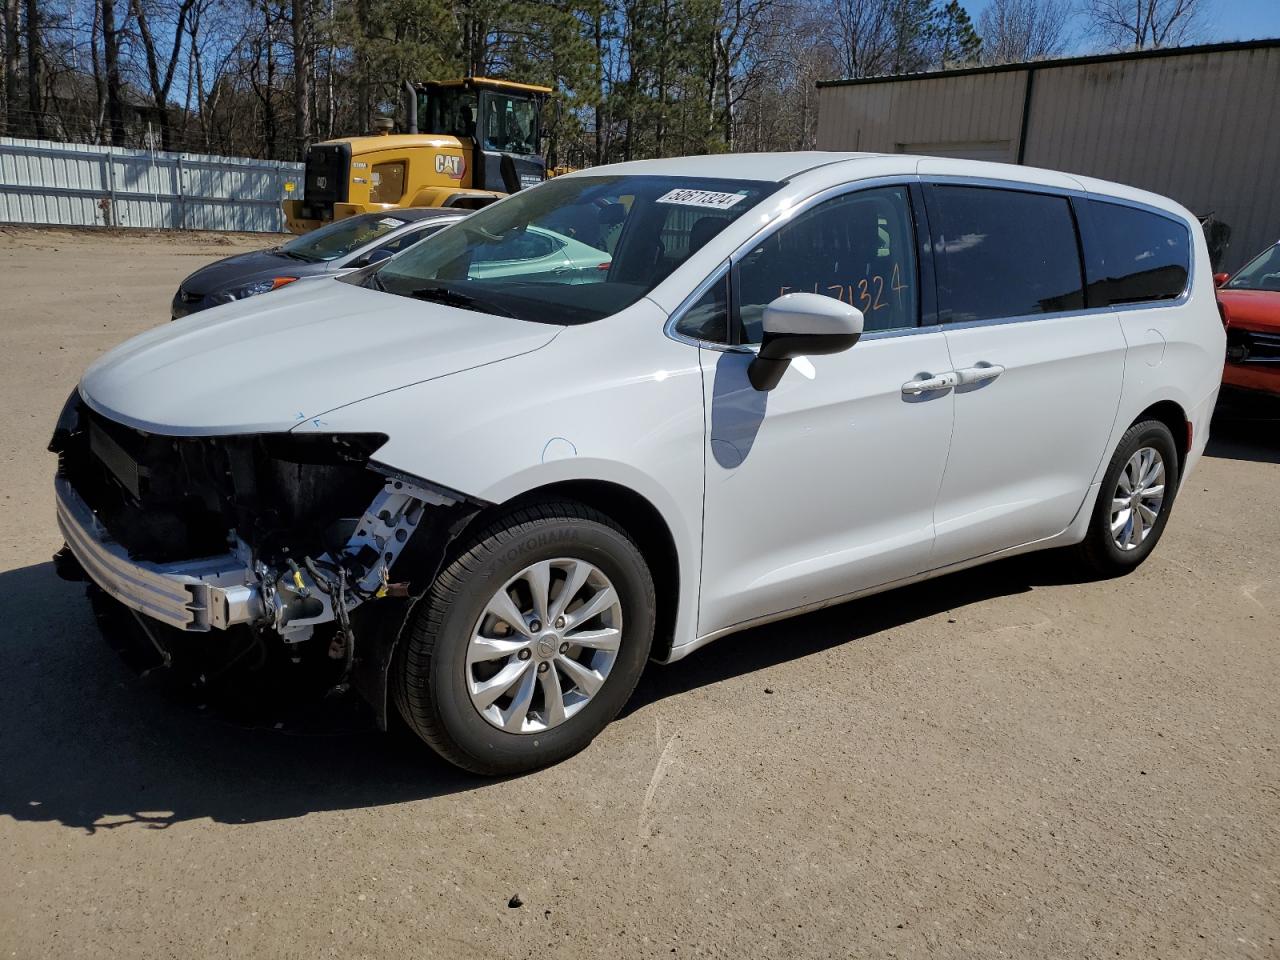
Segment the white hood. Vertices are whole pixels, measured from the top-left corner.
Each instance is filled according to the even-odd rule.
[[[79,391],[89,405],[107,417],[148,432],[178,436],[279,432],[355,401],[536,350],[551,342],[561,327],[494,316],[387,294],[337,281],[318,280],[202,312],[135,337],[100,358],[85,372]]]

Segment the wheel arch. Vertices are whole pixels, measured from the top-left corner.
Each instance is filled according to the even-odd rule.
[[[650,569],[656,593],[655,630],[651,659],[663,661],[669,656],[674,638],[680,595],[680,556],[669,524],[659,509],[645,496],[625,485],[603,479],[570,479],[552,482],[526,490],[503,502],[491,505],[477,513],[454,542],[463,545],[474,532],[499,515],[515,508],[533,503],[572,499],[598,511],[616,522],[635,542]]]
[[[1172,434],[1178,458],[1178,476],[1182,476],[1189,452],[1189,443],[1188,428],[1190,421],[1183,407],[1175,401],[1166,399],[1152,404],[1145,409],[1131,422],[1129,426],[1147,420],[1155,420],[1166,425]]]

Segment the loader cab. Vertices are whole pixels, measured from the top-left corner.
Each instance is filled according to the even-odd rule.
[[[540,121],[541,107],[551,88],[470,76],[460,80],[417,85],[418,123],[421,130],[458,138],[470,152],[470,186],[475,189],[510,192],[539,183],[546,177],[545,161],[540,152],[541,138]]]

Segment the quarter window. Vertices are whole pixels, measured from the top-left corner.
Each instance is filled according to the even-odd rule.
[[[935,246],[942,253],[937,274],[945,321],[960,322],[1027,316],[1082,309],[1084,305],[1083,280],[1075,225],[1069,202],[1065,197],[984,187],[938,186],[933,188],[934,205],[930,207],[931,228],[937,239]]]
[[[693,305],[688,308],[676,323],[675,331],[694,339],[718,343],[728,342],[728,279],[727,274],[713,283],[708,289]]]
[[[1169,217],[1119,204],[1090,200],[1087,203],[1091,228],[1088,254],[1089,304],[1095,306],[1150,302],[1178,298],[1186,288],[1190,267],[1190,233],[1185,225]]]
[[[774,299],[790,292],[809,292],[829,296],[857,307],[864,315],[864,330],[871,331],[916,326],[918,313],[917,272],[910,207],[906,187],[886,187],[855,192],[830,199],[805,212],[775,232],[744,257],[738,267],[742,342],[755,343],[761,340],[763,308]]]

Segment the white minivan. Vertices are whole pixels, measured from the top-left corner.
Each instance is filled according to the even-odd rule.
[[[472,771],[501,775],[557,761],[584,747],[625,705],[648,659],[669,662],[743,628],[1020,552],[1068,546],[1099,575],[1125,574],[1144,560],[1162,535],[1180,485],[1205,448],[1225,347],[1205,242],[1193,215],[1170,200],[1118,185],[1018,166],[905,156],[793,153],[652,160],[589,169],[516,193],[383,264],[169,323],[119,346],[88,369],[54,431],[61,574],[88,581],[99,612],[117,611],[172,661],[198,650],[204,675],[210,664],[291,664],[363,693],[384,725],[393,711],[445,758]],[[556,249],[587,245],[599,256],[557,259]]]

